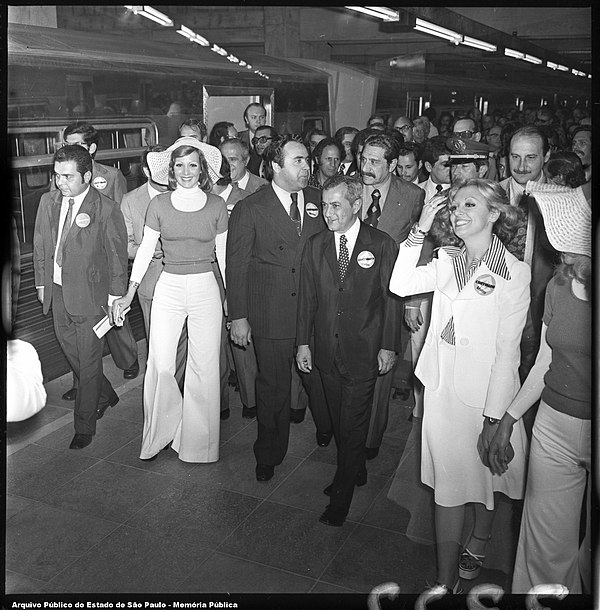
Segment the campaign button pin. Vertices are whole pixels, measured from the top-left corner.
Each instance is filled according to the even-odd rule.
[[[494,290],[496,286],[496,279],[491,275],[487,274],[478,277],[475,281],[475,289],[477,293],[483,296],[490,295]]]
[[[319,212],[319,211],[317,207],[314,203],[307,203],[305,207],[305,210],[308,216],[312,218],[316,218],[318,216]]]
[[[75,222],[78,227],[83,228],[87,227],[90,223],[91,220],[89,215],[86,213],[81,213],[76,216]]]
[[[92,183],[95,188],[99,190],[103,190],[105,189],[107,185],[107,180],[100,176],[96,176],[98,177],[94,178],[93,183]]]
[[[375,261],[374,255],[369,251],[363,251],[358,254],[357,258],[357,262],[360,267],[367,269],[372,267]]]

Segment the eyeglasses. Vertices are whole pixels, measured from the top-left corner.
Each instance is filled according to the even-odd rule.
[[[467,131],[455,132],[453,134],[462,140],[470,140],[473,136],[474,134],[475,133],[469,130],[465,130]]]
[[[262,136],[260,137],[255,137],[252,139],[252,143],[255,144],[259,143],[263,144],[273,139],[272,137]]]
[[[411,125],[404,125],[400,127],[395,127],[396,130],[403,131],[407,131],[413,128]]]

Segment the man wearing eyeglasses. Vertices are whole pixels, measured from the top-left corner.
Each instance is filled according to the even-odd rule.
[[[404,116],[400,116],[394,123],[393,128],[399,131],[403,135],[405,143],[414,141],[413,132],[413,122],[409,118]]]
[[[250,160],[247,167],[250,172],[264,179],[270,180],[272,177],[270,174],[269,169],[263,158],[263,154],[270,144],[277,139],[278,135],[276,131],[270,126],[264,126],[258,127],[252,140],[253,149]]]
[[[459,138],[464,141],[480,142],[482,138],[482,133],[478,129],[477,124],[473,118],[467,117],[458,117],[455,121],[452,130],[454,136]],[[496,163],[494,161],[493,163],[489,163],[487,173],[482,177],[492,180],[497,180],[497,176],[498,176]],[[488,149],[488,155],[492,152],[489,146],[481,144]]]

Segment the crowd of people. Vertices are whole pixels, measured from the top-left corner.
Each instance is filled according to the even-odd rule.
[[[591,250],[591,123],[587,109],[542,108],[483,114],[475,107],[463,115],[427,109],[421,117],[372,115],[364,128],[343,125],[334,134],[315,128],[300,136],[281,135],[266,122],[267,110],[254,102],[243,113],[247,130],[237,132],[233,122],[218,122],[209,131],[200,119],[185,119],[175,143],[146,149],[140,163],[147,182],[129,193],[113,195],[96,162],[97,134],[91,125],[80,122],[65,129],[65,144],[54,155],[55,188],[41,198],[34,238],[35,282],[45,312],[52,308],[56,335],[79,383],[74,393],[75,435],[69,447],[80,450],[92,443],[98,419],[119,400],[102,371],[103,338],[96,328],[106,313],[114,326],[107,332],[113,354],[128,335],[127,313],[137,292],[149,345],[143,392],[144,420],[140,460],[154,460],[170,448],[183,462],[208,463],[219,460],[219,422],[230,417],[227,383],[232,380],[239,386],[243,417],[258,421],[254,449],[256,481],[270,481],[287,454],[291,423],[302,423],[308,406],[315,424],[315,443],[323,448],[335,440],[338,463],[333,481],[322,491],[330,499],[319,521],[331,527],[343,527],[356,489],[368,482],[368,462],[377,458],[385,434],[392,392],[403,385],[399,364],[405,352],[414,369],[413,453],[417,476],[407,476],[401,455],[396,479],[407,482],[398,501],[416,511],[412,501],[426,487],[437,548],[437,580],[426,592],[434,596],[461,591],[461,579],[475,579],[482,571],[498,498],[525,499],[512,591],[523,594],[536,584],[561,583],[574,593],[590,592]],[[121,368],[131,376],[132,358],[123,356]],[[470,510],[474,523],[466,538],[463,533]],[[134,262],[127,278],[128,258]]]

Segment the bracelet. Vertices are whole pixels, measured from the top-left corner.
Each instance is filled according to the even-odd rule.
[[[418,222],[415,222],[411,228],[411,232],[416,235],[416,234],[420,234],[427,237],[428,233],[419,228]]]
[[[490,425],[496,425],[501,421],[498,419],[490,417],[486,417],[486,419]]]
[[[130,289],[132,287],[137,290],[140,284],[136,282],[130,281],[129,284]]]

